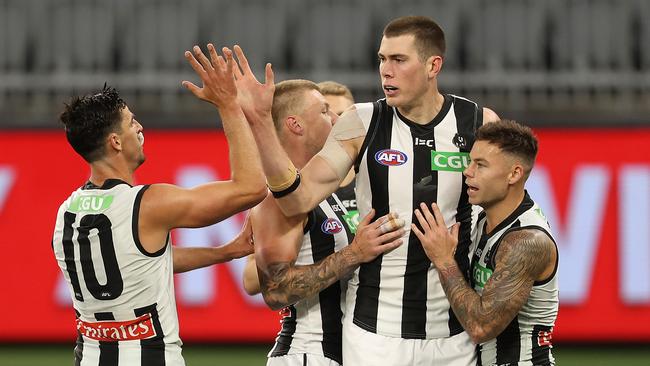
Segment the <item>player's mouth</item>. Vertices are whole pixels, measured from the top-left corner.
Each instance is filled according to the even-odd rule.
[[[140,144],[142,147],[144,144],[144,135],[142,131],[140,131],[139,133],[138,131],[137,137]]]
[[[396,87],[391,85],[386,85],[386,83],[383,87],[385,95],[388,97],[397,95],[399,88]]]
[[[467,191],[468,195],[472,195],[472,194],[477,192],[479,189],[476,187],[468,184],[468,188]]]

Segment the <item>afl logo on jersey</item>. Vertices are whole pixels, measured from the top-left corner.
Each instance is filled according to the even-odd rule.
[[[329,218],[323,222],[321,226],[322,233],[323,232],[327,234],[335,234],[341,232],[343,228],[342,225],[340,221],[334,218]]]
[[[385,150],[378,151],[375,155],[375,160],[379,163],[386,166],[398,166],[404,164],[407,160],[407,155],[401,151],[390,149],[383,149]]]

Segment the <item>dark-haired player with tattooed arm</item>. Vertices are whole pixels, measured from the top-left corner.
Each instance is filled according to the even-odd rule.
[[[466,281],[453,255],[458,241],[458,223],[448,230],[438,206],[434,203],[431,212],[425,203],[415,210],[420,227],[412,223],[412,231],[418,236],[427,255],[437,269],[442,286],[457,317],[474,342],[479,345],[479,365],[553,365],[551,338],[558,309],[557,247],[548,223],[540,208],[525,191],[524,184],[533,167],[538,143],[530,129],[512,121],[502,121],[485,125],[478,129],[475,143],[470,153],[471,162],[464,173],[467,179],[469,202],[483,208],[472,234],[470,284]]]
[[[171,248],[170,231],[175,228],[193,228],[211,225],[259,203],[267,195],[259,156],[247,121],[237,100],[237,90],[234,83],[232,51],[223,48],[224,56],[219,56],[213,46],[208,44],[210,59],[195,45],[194,54],[186,51],[185,56],[203,83],[203,88],[188,82],[182,82],[195,96],[217,107],[230,148],[231,180],[208,183],[188,190],[170,184],[134,185],[134,171],[145,161],[143,128],[114,88],[105,88],[97,94],[74,98],[61,115],[68,141],[75,151],[90,164],[90,178],[59,207],[52,244],[56,259],[69,285],[75,311],[78,334],[75,355],[75,365],[184,365],[174,295],[173,272],[181,272],[241,257],[252,253],[251,232],[249,224],[233,242],[218,248]]]

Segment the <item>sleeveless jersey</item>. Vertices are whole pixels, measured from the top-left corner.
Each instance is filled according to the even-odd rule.
[[[552,332],[558,310],[558,290],[557,269],[558,261],[556,261],[553,274],[544,282],[535,282],[528,299],[514,319],[497,338],[479,345],[479,364],[488,365],[516,364],[521,365],[554,365],[554,359],[551,352]],[[501,240],[510,231],[525,229],[541,230],[555,242],[548,223],[540,208],[526,193],[524,199],[514,212],[496,227],[491,234],[484,233],[487,222],[485,212],[480,213],[478,222],[472,234],[473,239],[471,269],[472,274],[471,283],[477,293],[482,294],[484,286],[494,271],[496,254]]]
[[[437,272],[426,255],[420,242],[410,228],[411,222],[418,223],[413,213],[422,201],[428,205],[436,201],[448,225],[461,222],[456,259],[464,273],[468,274],[472,208],[468,201],[465,180],[462,171],[467,167],[476,129],[482,124],[482,108],[469,100],[451,95],[444,95],[444,103],[438,115],[426,125],[419,125],[401,116],[397,109],[387,105],[384,99],[374,103],[356,104],[356,110],[367,132],[359,155],[355,162],[357,197],[360,217],[366,215],[371,208],[375,209],[377,218],[390,212],[396,212],[405,222],[404,244],[392,251],[362,265],[355,273],[348,286],[348,310],[353,316],[353,323],[367,331],[390,337],[417,339],[428,339],[446,337],[463,332],[462,327],[454,315],[440,283]]]
[[[282,327],[276,339],[275,345],[267,356],[272,357],[301,353],[322,355],[342,364],[342,311],[345,301],[345,281],[338,281],[311,298],[304,299],[282,310]],[[356,202],[354,196],[354,182],[349,185],[341,188],[310,212],[301,247],[295,265],[309,265],[317,262],[348,245],[353,239],[353,231],[357,227],[349,223],[354,216]]]
[[[52,245],[57,262],[69,286],[77,319],[76,323],[78,335],[75,351],[75,365],[185,365],[181,353],[181,346],[174,293],[172,252],[170,239],[160,251],[152,254],[146,252],[140,242],[138,232],[138,218],[141,199],[148,186],[131,186],[123,181],[111,179],[106,181],[101,188],[89,183],[77,190],[60,206],[57,216]]]

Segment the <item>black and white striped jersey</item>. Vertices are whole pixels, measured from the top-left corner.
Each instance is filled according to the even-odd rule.
[[[52,243],[55,256],[69,286],[77,318],[76,323],[78,334],[75,356],[75,365],[185,365],[181,353],[181,344],[174,293],[172,249],[169,239],[165,247],[156,253],[148,254],[140,244],[138,230],[138,218],[141,199],[148,186],[132,186],[120,180],[107,180],[101,188],[89,183],[74,192],[59,208]]]
[[[346,281],[338,281],[311,298],[302,300],[282,310],[282,327],[276,339],[275,345],[269,353],[268,358],[290,354],[314,354],[324,356],[342,364],[342,319],[345,297]],[[295,265],[311,265],[342,249],[352,241],[354,228],[348,224],[350,212],[357,208],[354,195],[354,183],[338,190],[309,213],[309,219],[304,231],[303,241]]]
[[[383,99],[374,103],[356,104],[356,111],[367,132],[359,155],[355,163],[357,198],[360,216],[366,215],[372,207],[376,210],[376,218],[394,211],[405,221],[404,245],[363,265],[356,271],[349,284],[347,311],[353,312],[353,322],[363,329],[385,336],[416,339],[428,339],[446,337],[462,332],[462,328],[453,313],[439,281],[437,272],[426,255],[419,240],[410,230],[411,222],[418,223],[413,213],[422,201],[429,205],[436,201],[448,225],[461,222],[460,237],[456,258],[464,272],[468,271],[472,208],[467,197],[465,179],[461,172],[467,167],[476,129],[482,124],[482,108],[472,101],[452,95],[444,95],[444,102],[440,112],[433,120],[424,125],[417,124],[400,115],[396,108],[389,107]]]
[[[517,315],[500,335],[494,339],[479,345],[479,359],[481,365],[501,365],[505,364],[522,365],[554,365],[552,353],[552,333],[558,310],[558,297],[557,260],[554,272],[547,280],[534,283],[528,299]],[[474,229],[472,236],[471,284],[478,293],[482,294],[485,284],[491,276],[495,267],[495,259],[501,238],[509,232],[524,229],[541,230],[555,242],[548,223],[540,208],[526,193],[525,198],[515,211],[502,222],[489,234],[485,233],[486,217],[484,212],[480,213],[477,225]]]

